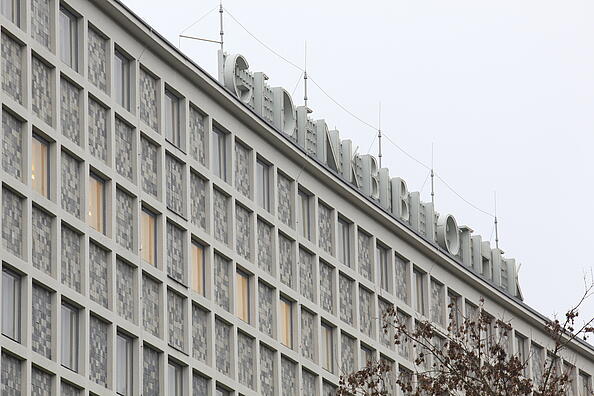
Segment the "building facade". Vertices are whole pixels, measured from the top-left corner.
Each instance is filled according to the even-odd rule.
[[[510,350],[529,360],[528,374],[537,379],[550,344],[543,328],[544,318],[522,303],[515,263],[450,216],[438,214],[399,178],[393,178],[369,156],[353,154],[349,141],[310,118],[308,108],[295,106],[286,90],[268,87],[264,73],[251,73],[244,57],[219,53],[219,79],[211,77],[116,0],[1,0],[1,145],[2,323],[0,374],[1,395],[333,395],[341,375],[353,371],[372,358],[393,363],[393,376],[413,373],[411,348],[395,346],[381,330],[381,313],[394,304],[402,321],[428,318],[446,331],[450,302],[461,313],[472,313],[484,297],[484,308],[495,318],[513,318],[514,331],[509,340]],[[564,353],[562,365],[572,378],[572,395],[590,395],[594,370],[594,348],[577,341]]]

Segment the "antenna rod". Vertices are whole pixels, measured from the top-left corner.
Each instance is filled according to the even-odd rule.
[[[434,168],[433,164],[434,152],[434,146],[432,142],[431,161],[431,169],[430,173],[431,181],[431,201],[434,208],[435,208],[435,203],[434,194],[435,196],[434,189]]]
[[[224,39],[223,20],[223,9],[222,0],[220,0],[219,15],[220,13],[220,40],[221,52],[225,51],[224,50]]]
[[[381,122],[381,100],[379,103],[378,128],[378,149],[379,167],[381,170],[382,166],[382,143]]]
[[[494,201],[495,211],[494,216],[495,236],[496,248],[499,249],[498,227],[497,210],[497,199],[496,190],[494,193]]]
[[[306,108],[307,106],[308,99],[307,94],[307,79],[308,81],[307,72],[307,41],[305,41],[305,45],[304,68],[304,104]]]

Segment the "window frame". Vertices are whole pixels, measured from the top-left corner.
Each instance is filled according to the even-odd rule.
[[[391,292],[391,283],[390,258],[390,249],[379,243],[376,243],[376,260],[378,269],[380,288],[388,292]]]
[[[265,161],[260,158],[257,158],[256,163],[256,198],[258,206],[269,212],[270,212],[271,208],[271,184],[270,180],[271,176],[271,165]]]
[[[0,12],[4,17],[12,22],[20,28],[21,26],[21,21],[22,9],[23,9],[21,0],[0,0]],[[11,15],[7,15],[4,11],[8,12],[10,10]],[[9,10],[6,9],[9,8]]]
[[[51,191],[50,166],[50,142],[33,131],[32,138],[31,173],[31,181],[32,189],[41,195],[49,199]],[[38,168],[39,172],[35,171],[36,167]],[[42,181],[38,182],[40,178]]]
[[[341,264],[343,264],[350,268],[353,268],[351,249],[351,233],[352,223],[351,223],[342,217],[340,215],[338,219],[337,252],[338,260]]]
[[[89,174],[89,197],[87,197],[88,206],[87,219],[88,219],[87,223],[94,229],[102,234],[106,234],[106,186],[107,182],[95,173],[91,171]],[[93,186],[99,187],[100,191],[92,194],[91,192],[95,192]],[[96,207],[91,208],[95,202]],[[95,218],[94,222],[91,220]]]
[[[281,344],[285,346],[290,349],[293,349],[294,345],[294,340],[293,305],[293,301],[290,300],[283,296],[281,296],[279,300],[279,307],[280,311],[279,320],[280,329],[279,336]]]
[[[213,124],[212,133],[211,151],[212,159],[212,172],[217,176],[226,182],[228,182],[229,171],[227,164],[227,159],[228,155],[227,150],[228,136],[229,134],[217,126]]]
[[[312,240],[312,220],[311,211],[312,203],[311,199],[312,195],[306,192],[301,189],[298,189],[299,204],[300,222],[301,220],[300,232],[303,237],[310,241]]]
[[[141,223],[140,221],[141,229],[140,247],[141,253],[141,259],[151,265],[158,268],[158,214],[145,207],[142,207],[141,212]],[[145,221],[150,218],[152,222],[152,226],[147,231]],[[151,242],[153,246],[147,246],[152,249],[145,249],[144,246],[146,242]],[[145,236],[150,238],[145,242]],[[148,259],[152,256],[152,260]],[[150,252],[152,253],[145,253]]]
[[[22,303],[22,294],[21,288],[22,276],[13,270],[6,268],[2,268],[2,313],[1,334],[20,344],[22,336],[22,317],[21,313]],[[11,281],[11,288],[9,289],[7,282]],[[11,322],[7,322],[9,318]]]
[[[413,280],[415,291],[415,308],[416,312],[424,316],[428,315],[426,307],[427,306],[426,295],[426,276],[428,275],[416,267],[413,267]]]
[[[79,321],[80,317],[80,310],[70,303],[62,301],[61,306],[60,317],[61,323],[61,347],[60,345],[61,355],[60,364],[71,371],[78,372],[79,361],[80,335],[80,325]],[[69,326],[66,326],[65,319],[66,318],[65,311],[67,311],[68,322]],[[68,331],[64,331],[66,327],[68,327]],[[67,344],[69,348],[65,348]]]
[[[133,393],[133,366],[134,362],[133,353],[133,347],[134,340],[130,337],[119,332],[116,335],[116,353],[117,357],[116,364],[116,369],[115,390],[117,395],[126,396],[131,396]],[[120,388],[120,382],[123,377],[125,391]],[[124,352],[121,351],[122,343],[124,343]],[[122,371],[122,365],[124,366]]]
[[[181,105],[182,99],[174,92],[170,88],[165,88],[164,103],[165,139],[178,148],[183,149],[182,141],[181,118]]]
[[[61,61],[77,72],[79,71],[80,62],[79,55],[79,35],[78,33],[80,17],[74,13],[74,12],[62,5],[59,7],[58,22],[58,39],[60,50],[59,56]],[[68,32],[64,32],[66,19],[68,20]],[[64,46],[66,35],[68,36],[67,42],[68,46]],[[68,52],[65,52],[67,47]]]
[[[322,321],[321,326],[321,333],[320,358],[321,362],[320,363],[323,369],[331,373],[334,373],[335,360],[334,357],[334,330],[336,329],[327,323]]]
[[[183,375],[184,377],[184,367],[177,363],[168,360],[167,372],[168,378],[168,391],[167,395],[176,396],[182,396],[184,392]],[[175,379],[175,381],[171,380]]]
[[[241,320],[249,324],[251,319],[251,301],[250,296],[251,292],[251,288],[250,284],[251,280],[251,276],[246,272],[239,268],[237,268],[235,274],[235,279],[236,283],[235,288],[235,315]]]
[[[114,51],[113,72],[114,95],[116,103],[120,104],[124,108],[129,111],[131,110],[131,65],[132,59],[116,47]]]
[[[196,241],[192,240],[191,243],[191,258],[192,262],[191,269],[192,285],[191,283],[192,290],[202,296],[206,296],[206,268],[205,264],[206,254],[206,247],[202,244]],[[201,256],[199,262],[197,260],[197,251],[201,252],[198,254]]]

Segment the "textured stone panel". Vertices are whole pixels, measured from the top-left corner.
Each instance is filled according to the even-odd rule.
[[[31,0],[31,33],[33,38],[42,45],[49,49],[51,37],[51,25],[50,18],[51,14],[50,7],[50,0]]]
[[[60,395],[63,396],[79,396],[81,392],[82,391],[78,388],[65,382],[61,382],[61,391]]]
[[[43,287],[33,284],[32,293],[32,338],[31,345],[33,351],[49,359],[52,359],[52,350],[51,346],[52,336],[52,293]]]
[[[215,322],[215,341],[216,369],[223,374],[230,376],[231,372],[231,342],[230,338],[231,334],[231,326],[217,319]]]
[[[439,324],[445,327],[445,297],[443,291],[444,286],[433,279],[431,279],[431,286],[430,290],[431,294],[431,305],[430,309],[431,321]]]
[[[302,394],[305,395],[315,396],[318,394],[317,387],[317,380],[315,375],[306,370],[302,370]]]
[[[330,313],[334,313],[333,305],[334,295],[334,289],[332,280],[333,268],[327,264],[320,261],[320,265],[319,269],[320,273],[320,304],[323,309]]]
[[[80,89],[66,79],[62,78],[60,81],[60,110],[61,130],[63,135],[78,145],[81,145],[81,108]]]
[[[325,251],[330,254],[333,254],[334,250],[333,241],[334,226],[332,213],[332,209],[320,203],[318,217],[319,215],[319,246]]]
[[[315,315],[306,310],[301,309],[301,351],[303,356],[314,362],[316,352],[315,345]]]
[[[239,382],[251,389],[255,390],[255,364],[254,360],[255,354],[255,346],[254,339],[238,331],[237,340],[238,378]]]
[[[208,138],[206,121],[206,117],[202,115],[199,111],[192,106],[190,106],[189,119],[190,143],[190,152],[193,158],[203,166],[207,166],[206,156],[207,150],[207,144]]]
[[[79,234],[67,227],[61,227],[61,282],[65,285],[75,290],[80,293],[81,289],[81,238]]]
[[[297,366],[294,362],[282,356],[281,361],[281,382],[284,396],[298,396],[299,391],[297,379],[297,371],[296,373]]]
[[[143,323],[144,329],[155,336],[159,337],[159,321],[160,316],[159,301],[159,294],[160,284],[143,274],[142,300],[143,312]]]
[[[108,152],[108,109],[89,97],[88,106],[88,144],[89,152],[95,157],[103,162],[107,162]]]
[[[108,335],[109,325],[105,322],[91,315],[90,320],[89,343],[89,376],[91,380],[105,387],[107,386],[108,361]]]
[[[184,302],[184,298],[178,294],[168,290],[168,317],[169,339],[169,344],[175,348],[180,350],[184,350],[185,345],[184,341],[185,335]]]
[[[32,208],[32,262],[33,266],[51,276],[51,266],[53,254],[52,243],[52,226],[53,218],[41,210],[34,206]]]
[[[326,382],[323,382],[322,391],[322,395],[325,396],[335,396],[337,391],[337,387],[336,386]]]
[[[371,242],[371,236],[360,231],[358,233],[358,261],[359,273],[367,279],[373,281],[372,263],[371,250],[372,249]]]
[[[236,188],[240,193],[246,197],[250,198],[250,152],[251,150],[239,143],[235,143],[235,182]]]
[[[186,278],[185,275],[184,246],[184,230],[176,226],[169,222],[167,222],[167,272],[170,277],[181,283],[185,283]]]
[[[408,282],[407,265],[406,261],[405,261],[398,256],[395,256],[395,293],[398,298],[403,301],[408,302],[407,284]]]
[[[52,375],[49,374],[35,367],[32,367],[31,376],[31,396],[51,396],[52,388]]]
[[[208,191],[208,181],[192,172],[190,180],[191,206],[191,222],[205,231],[207,227],[208,215],[206,204],[206,198]]]
[[[258,283],[258,299],[259,321],[259,328],[261,332],[271,337],[274,337],[273,328],[274,298],[274,290],[263,283]]]
[[[184,181],[184,167],[183,163],[168,155],[166,155],[166,197],[167,207],[174,212],[183,216],[185,216],[185,204]]]
[[[134,267],[119,259],[116,259],[116,284],[117,298],[116,305],[118,314],[125,319],[131,322],[134,322],[135,299],[134,296],[134,283],[135,271]]]
[[[260,391],[261,395],[266,396],[275,396],[277,395],[274,378],[275,364],[275,352],[271,349],[260,344]]]
[[[131,181],[133,181],[134,165],[135,158],[133,149],[134,139],[134,129],[116,117],[115,122],[116,155],[115,166],[117,173]]]
[[[116,189],[116,240],[118,244],[128,250],[132,251],[134,246],[134,213],[136,210],[134,203],[134,198],[122,190],[120,189]]]
[[[23,233],[23,206],[22,199],[11,191],[4,188],[2,190],[2,247],[11,253],[16,256],[22,257]]]
[[[158,131],[158,125],[159,119],[158,115],[157,92],[157,80],[154,78],[142,68],[140,68],[139,84],[140,86],[140,118],[143,122],[156,131]]]
[[[193,390],[192,392],[192,396],[209,396],[208,389],[208,379],[198,374],[194,373],[193,372],[192,386]]]
[[[393,328],[391,325],[392,321],[388,318],[384,320],[384,314],[391,311],[392,305],[382,299],[378,299],[378,303],[380,323],[381,327],[379,330],[380,336],[380,342],[388,348],[393,349],[394,347],[393,332]],[[383,325],[388,325],[386,328],[386,332]]]
[[[141,169],[142,185],[143,191],[157,197],[158,193],[159,178],[158,169],[158,147],[147,139],[141,137]]]
[[[208,345],[210,341],[208,334],[208,312],[200,308],[196,305],[193,305],[192,310],[192,342],[193,350],[192,354],[194,358],[202,362],[206,363],[208,354]]]
[[[19,180],[22,180],[23,168],[23,138],[22,134],[23,126],[22,122],[8,112],[3,110],[2,113],[2,169],[9,174]]]
[[[221,307],[230,312],[230,262],[216,253],[214,257],[215,281],[215,302]]]
[[[352,373],[356,369],[355,362],[356,346],[355,339],[343,333],[341,336],[341,373],[348,374]]]
[[[339,280],[339,288],[340,310],[340,319],[349,324],[354,326],[354,281],[353,281],[341,274],[340,273]]]
[[[277,179],[278,205],[278,218],[285,224],[289,226],[293,225],[292,195],[291,180],[280,174],[278,174]]]
[[[51,76],[52,71],[47,65],[36,57],[32,56],[32,107],[34,114],[49,125],[52,125],[53,121],[53,108]],[[34,0],[38,2],[43,2],[46,0]]]
[[[213,193],[214,215],[214,235],[217,240],[226,244],[230,243],[229,242],[229,233],[228,204],[229,198],[225,195],[219,191],[215,189]]]
[[[2,31],[1,46],[1,50],[2,90],[18,103],[23,103],[23,96],[22,92],[23,88],[23,79],[22,50],[22,46],[3,32]]]
[[[296,281],[294,271],[295,266],[294,261],[293,242],[284,236],[279,234],[279,250],[280,278],[281,282],[290,287],[294,289]]]
[[[160,367],[160,353],[150,347],[144,346],[143,351],[143,396],[158,396],[161,394],[160,389],[159,377]]]
[[[91,83],[104,92],[107,92],[107,47],[108,41],[93,29],[88,29],[88,78]]]
[[[109,266],[108,264],[109,254],[106,250],[91,242],[89,245],[89,271],[90,293],[91,299],[106,308],[108,308],[109,291],[108,282]]]
[[[80,163],[75,158],[63,151],[61,158],[61,174],[62,178],[61,195],[61,202],[62,208],[74,216],[80,218],[81,216],[81,191],[82,189],[80,173]]]
[[[313,255],[302,249],[299,249],[299,267],[300,289],[301,295],[313,302],[314,300],[314,289],[315,285],[314,272],[314,264]]]
[[[373,306],[373,297],[371,293],[363,288],[359,288],[359,324],[361,332],[372,338],[373,338],[373,323],[374,319]]]
[[[1,357],[1,371],[0,376],[1,380],[0,387],[2,396],[20,396],[23,388],[22,384],[21,361],[9,354],[2,352]]]
[[[236,220],[235,225],[236,223],[236,252],[242,257],[247,260],[251,260],[251,229],[250,212],[241,205],[236,205],[235,216]]]
[[[273,257],[273,228],[266,223],[258,219],[257,223],[258,243],[258,266],[262,269],[272,275]]]

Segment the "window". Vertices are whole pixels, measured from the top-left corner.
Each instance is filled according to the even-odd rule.
[[[580,387],[581,393],[580,391],[580,396],[590,396],[592,393],[592,391],[591,376],[585,373],[580,371]]]
[[[114,54],[114,76],[115,96],[117,103],[129,111],[130,109],[130,60],[124,55],[120,51],[116,50]]]
[[[381,288],[387,291],[390,291],[390,275],[388,257],[388,249],[378,245],[376,251],[376,256],[378,271],[380,275],[380,284]]]
[[[282,344],[290,348],[294,347],[293,346],[293,340],[292,335],[293,331],[292,308],[292,303],[284,298],[281,298],[280,303],[280,320],[281,330],[280,335]]]
[[[78,71],[78,42],[77,21],[77,17],[69,11],[64,8],[60,8],[59,22],[60,48],[60,57],[62,61],[75,70]]]
[[[350,224],[340,218],[338,220],[338,256],[339,262],[346,265],[350,267],[351,266],[350,247]]]
[[[227,135],[223,132],[213,127],[212,141],[213,173],[222,179],[227,181],[227,163],[226,140]]]
[[[301,225],[300,229],[303,237],[311,241],[311,228],[310,205],[310,196],[306,193],[300,190],[299,189],[298,194],[299,199],[298,200],[300,207],[299,209]]]
[[[198,243],[192,242],[192,287],[194,291],[203,296],[205,295],[205,278],[204,255],[204,247]]]
[[[360,358],[361,362],[360,366],[363,368],[364,367],[370,362],[375,362],[375,354],[373,350],[366,346],[362,344],[361,347],[361,354]]]
[[[228,396],[230,395],[229,391],[226,390],[218,387],[216,389],[216,396]]]
[[[49,199],[49,143],[43,139],[34,134],[32,141],[32,150],[31,177],[33,190]]]
[[[183,368],[180,366],[169,361],[168,368],[168,390],[167,395],[176,396],[181,396],[183,393]]]
[[[2,334],[20,343],[21,323],[21,299],[20,276],[13,272],[6,269],[2,271]]]
[[[459,303],[460,297],[456,294],[450,291],[448,293],[448,315],[452,329],[457,330],[460,324],[460,310]]]
[[[237,269],[236,276],[236,316],[245,322],[249,324],[250,316],[250,311],[249,288],[249,275]]]
[[[20,4],[21,0],[1,0],[0,6],[2,15],[3,15],[8,19],[18,26],[20,26]]]
[[[63,366],[76,372],[78,368],[79,329],[78,320],[78,310],[71,305],[63,303],[61,307],[61,362]]]
[[[133,389],[133,375],[132,371],[133,367],[133,339],[119,333],[117,335],[117,343],[116,347],[117,359],[116,363],[117,365],[117,374],[116,391],[118,395],[127,396],[131,396]]]
[[[333,372],[334,365],[333,352],[333,329],[328,325],[322,322],[321,353],[322,367],[329,372]]]
[[[425,276],[426,275],[415,269],[413,273],[415,287],[416,305],[416,311],[421,314],[425,316]]]
[[[256,183],[257,187],[256,196],[258,205],[268,211],[270,210],[270,186],[269,169],[269,165],[266,164],[259,160],[258,159],[256,166]]]
[[[143,260],[152,265],[156,266],[157,246],[157,216],[151,212],[143,208],[141,216],[141,255]]]
[[[88,222],[93,228],[99,232],[104,233],[105,225],[105,183],[103,180],[91,173],[89,180],[88,214]]]
[[[180,118],[180,99],[175,95],[169,91],[165,90],[165,123],[166,135],[166,139],[176,146],[181,148],[181,141]]]
[[[526,349],[527,345],[526,337],[525,337],[518,333],[515,333],[515,338],[516,354],[521,364],[527,364],[527,357],[526,353],[527,353]]]

